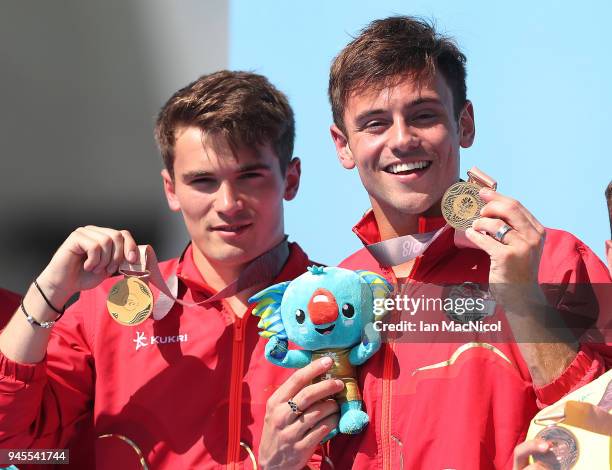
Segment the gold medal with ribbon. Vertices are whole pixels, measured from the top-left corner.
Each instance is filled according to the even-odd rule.
[[[454,184],[448,188],[443,197],[441,203],[442,214],[447,223],[456,229],[461,230],[465,230],[472,226],[473,222],[480,217],[480,211],[485,204],[479,196],[479,192],[482,187],[486,187],[496,191],[497,185],[496,181],[474,166],[468,172],[468,181],[461,181]]]

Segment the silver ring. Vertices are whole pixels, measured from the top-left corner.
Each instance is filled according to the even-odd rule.
[[[297,416],[299,416],[303,414],[303,411],[299,409],[298,405],[294,402],[294,401],[290,400],[287,402],[290,407],[293,414]]]
[[[503,243],[503,239],[507,233],[511,230],[512,230],[512,227],[507,224],[505,224],[495,233],[494,238],[501,243]]]

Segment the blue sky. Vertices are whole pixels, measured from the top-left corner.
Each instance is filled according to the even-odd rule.
[[[230,4],[230,68],[255,71],[263,74],[288,95],[296,114],[297,136],[295,155],[302,159],[303,177],[299,197],[286,205],[286,231],[306,249],[312,259],[334,265],[362,245],[350,229],[370,204],[356,171],[345,171],[337,161],[329,132],[331,116],[326,94],[329,65],[334,56],[361,28],[374,19],[396,14],[416,15],[435,20],[439,30],[456,38],[468,59],[468,98],[474,102],[477,134],[475,144],[461,154],[462,175],[474,164],[498,180],[499,191],[518,199],[545,225],[570,231],[584,241],[603,259],[603,241],[611,236],[603,192],[612,177],[612,152],[608,146],[612,135],[610,38],[605,34],[612,11],[611,2],[526,2],[378,1],[312,1],[304,2],[232,0]]]

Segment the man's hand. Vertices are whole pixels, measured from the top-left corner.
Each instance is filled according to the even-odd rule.
[[[54,255],[50,262],[38,278],[39,285],[52,301],[57,305],[63,305],[71,296],[77,292],[95,287],[117,270],[124,260],[134,263],[138,260],[137,246],[131,234],[125,230],[119,231],[108,228],[92,226],[85,226],[77,229],[70,234]]]
[[[259,454],[259,462],[262,469],[300,469],[305,466],[319,444],[338,424],[338,404],[331,397],[341,391],[345,385],[340,379],[326,380],[313,384],[312,380],[324,374],[333,365],[330,357],[324,357],[295,372],[275,392],[268,400]],[[302,413],[301,416],[293,413],[289,404],[289,400],[293,401]]]
[[[466,233],[467,238],[487,253],[490,257],[489,283],[491,292],[497,302],[504,308],[506,315],[522,354],[529,368],[534,385],[543,386],[553,381],[565,370],[576,356],[578,346],[562,319],[549,305],[538,283],[538,272],[545,239],[545,229],[531,213],[517,201],[484,187],[479,194],[486,204],[481,211],[481,216]],[[500,240],[495,239],[496,233],[506,225],[510,228]],[[527,336],[537,338],[537,342],[525,342]]]
[[[91,226],[86,226],[71,233],[55,254],[47,266],[37,279],[39,285],[47,300],[43,299],[37,288],[31,285],[23,299],[24,309],[39,322],[56,320],[58,313],[50,307],[49,303],[58,309],[63,307],[70,297],[77,292],[95,287],[116,271],[126,258],[131,264],[138,261],[137,246],[129,232]],[[0,349],[6,357],[16,362],[28,364],[39,363],[44,358],[49,340],[51,329],[31,325],[23,314],[17,311],[0,335]]]
[[[514,451],[513,470],[545,470],[550,468],[541,462],[536,462],[533,464],[529,464],[529,457],[534,454],[545,454],[549,452],[550,447],[547,442],[538,440],[529,440],[517,445]]]
[[[489,282],[496,298],[507,310],[523,310],[523,302],[529,301],[544,302],[544,297],[538,285],[538,270],[545,239],[545,229],[531,213],[517,201],[494,191],[483,188],[480,192],[480,196],[486,204],[481,211],[481,216],[466,233],[468,239],[489,254],[491,260],[489,278]],[[495,237],[496,233],[506,225],[511,228],[499,242]]]

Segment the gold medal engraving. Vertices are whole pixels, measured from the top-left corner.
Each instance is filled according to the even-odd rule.
[[[442,199],[442,214],[448,224],[456,229],[465,230],[470,227],[476,219],[480,217],[480,211],[484,205],[484,201],[479,197],[479,191],[481,187],[474,183],[468,182],[458,182],[449,187]]]
[[[141,280],[135,277],[128,277],[121,280],[114,285],[109,293],[107,300],[107,306],[109,313],[114,320],[123,325],[132,326],[137,325],[143,322],[151,315],[153,308],[153,295],[149,287]]]

